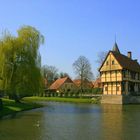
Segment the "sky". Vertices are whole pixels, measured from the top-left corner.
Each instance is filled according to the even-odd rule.
[[[138,59],[139,62],[140,60],[140,2],[139,0],[0,0],[0,32],[6,29],[10,31],[15,36],[17,30],[24,25],[29,25],[34,27],[40,31],[44,35],[45,39],[45,44],[40,47],[40,51],[42,58],[42,65],[52,65],[57,67],[61,71],[69,73],[70,76],[74,78],[75,76],[72,65],[77,58],[82,55],[88,58],[91,64],[93,73],[96,77],[98,64],[96,63],[97,57],[99,52],[103,51],[107,51],[111,50],[114,44],[116,34],[116,40],[120,50],[122,54],[127,54],[127,51],[132,51],[132,55],[134,59]]]

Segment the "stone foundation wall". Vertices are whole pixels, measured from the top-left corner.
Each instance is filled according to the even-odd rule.
[[[140,104],[140,96],[136,96],[126,95],[125,96],[121,95],[103,95],[101,100],[101,104]]]
[[[103,95],[101,100],[101,104],[123,104],[122,100],[122,96],[120,95]]]
[[[140,96],[132,96],[128,95],[130,96],[124,96],[123,99],[123,104],[140,104]]]

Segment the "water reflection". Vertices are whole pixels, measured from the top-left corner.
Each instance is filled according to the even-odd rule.
[[[139,124],[140,120],[140,105],[130,105],[126,106],[116,105],[101,105],[81,104],[59,103],[52,102],[54,103],[44,103],[48,105],[43,108],[37,109],[30,111],[19,113],[11,118],[2,120],[0,120],[0,140],[139,140],[140,138],[140,132],[139,134],[140,126]]]
[[[96,106],[81,104],[56,103],[55,106],[52,104],[51,108],[46,108],[46,112],[50,112],[49,113],[45,113],[44,116],[43,120],[45,120],[42,131],[43,138],[48,137],[49,139],[56,140],[62,139],[67,140],[91,140],[95,137],[99,139],[100,135],[98,132],[100,125],[100,117],[99,113],[96,113],[101,111],[101,108],[98,106]],[[99,126],[97,127],[95,129],[95,126]]]
[[[123,135],[123,139],[128,140],[139,140],[140,138],[140,105],[130,105],[128,106],[124,106],[123,109],[123,133],[122,131]]]
[[[13,119],[13,115],[12,118],[6,119],[0,121],[0,140],[39,140],[41,135],[40,134],[39,120],[40,120],[42,116],[35,112],[24,112],[26,113],[21,113],[17,114]]]
[[[102,135],[102,139],[105,140],[122,140],[123,122],[123,107],[120,105],[103,105],[101,106],[102,110],[102,133],[101,131]]]

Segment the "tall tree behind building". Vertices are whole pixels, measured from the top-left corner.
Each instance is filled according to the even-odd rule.
[[[59,76],[60,78],[69,77],[70,78],[69,74],[65,72],[60,72]]]
[[[89,80],[93,79],[93,75],[90,62],[89,61],[85,56],[80,56],[73,64],[74,71],[77,76],[77,78],[80,78],[81,82],[80,89],[81,87],[81,92],[83,92],[83,88],[84,86],[83,83],[84,85],[84,80]]]
[[[100,75],[99,71],[98,71],[100,66],[101,66],[107,55],[107,52],[106,51],[102,51],[98,53],[96,62],[98,65],[97,72],[98,70],[97,74],[96,78],[97,76],[97,78],[101,76]]]
[[[59,74],[58,73],[58,69],[54,66],[52,66],[44,65],[42,68],[42,72],[43,76],[47,81],[47,85],[45,86],[49,87],[57,78],[58,80]]]
[[[98,53],[96,62],[98,63],[99,67],[101,66],[104,60],[107,55],[107,52],[103,51],[102,51]]]

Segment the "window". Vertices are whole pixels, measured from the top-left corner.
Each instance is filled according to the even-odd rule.
[[[112,65],[116,64],[115,63],[114,59],[112,62]]]
[[[126,72],[127,71],[123,70],[123,77],[126,78]]]
[[[107,60],[106,65],[108,65],[108,61]]]
[[[116,90],[119,91],[119,87],[118,85]]]
[[[138,86],[138,90],[140,93],[140,83]]]
[[[67,92],[70,92],[70,89],[67,89]]]
[[[108,87],[105,87],[105,91],[108,91]]]
[[[125,82],[122,82],[122,91],[125,91]]]
[[[134,79],[135,79],[136,75],[136,73],[135,72],[131,72],[131,78]]]

